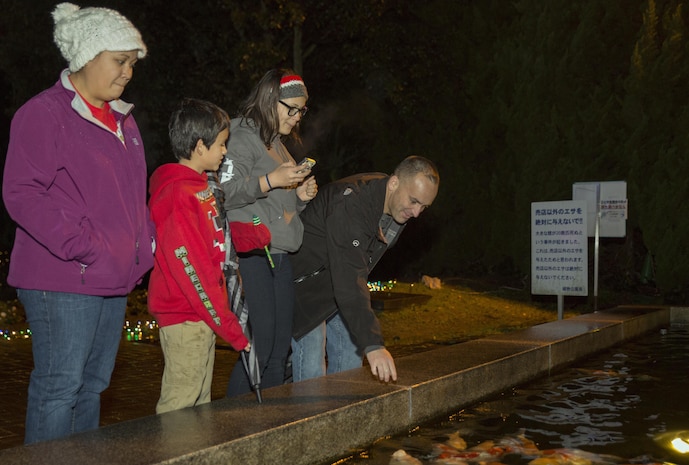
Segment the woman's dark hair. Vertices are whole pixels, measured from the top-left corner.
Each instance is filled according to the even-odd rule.
[[[274,139],[279,135],[279,118],[277,108],[280,97],[280,82],[283,76],[296,74],[292,69],[273,69],[264,74],[264,75],[255,86],[240,108],[240,115],[245,121],[250,119],[252,123],[259,131],[260,138],[267,148],[270,148]],[[286,137],[290,137],[299,143],[298,124]]]
[[[216,105],[207,101],[189,98],[183,98],[178,107],[171,115],[168,127],[170,141],[173,153],[177,160],[188,159],[200,139],[206,147],[210,147],[216,140],[219,133],[230,127],[230,120],[228,114]]]

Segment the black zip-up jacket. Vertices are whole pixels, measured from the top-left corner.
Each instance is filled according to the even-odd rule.
[[[304,235],[301,248],[292,257],[295,278],[296,300],[294,315],[293,336],[298,340],[339,310],[358,348],[364,353],[384,346],[380,325],[371,306],[370,292],[368,288],[368,277],[373,268],[388,248],[380,224],[383,213],[388,175],[381,173],[363,173],[339,180],[322,187],[300,216],[304,226]],[[399,225],[398,238],[404,226]]]

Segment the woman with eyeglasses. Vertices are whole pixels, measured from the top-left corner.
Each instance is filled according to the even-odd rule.
[[[317,193],[317,185],[309,167],[298,166],[282,141],[290,136],[298,141],[297,128],[307,111],[308,92],[302,78],[290,69],[274,69],[267,72],[256,85],[242,105],[239,117],[232,119],[226,157],[219,171],[219,180],[225,195],[224,205],[239,258],[239,266],[254,344],[258,357],[261,373],[261,389],[284,384],[287,358],[290,349],[294,296],[293,274],[288,254],[298,250],[302,243],[303,229],[299,214]],[[248,250],[240,244],[253,242],[239,238],[239,231],[252,231],[245,227],[232,228],[232,224],[254,224],[258,228],[266,227],[270,233],[270,242],[266,247]],[[227,390],[227,396],[235,396],[252,391],[244,366],[238,361],[231,375]]]

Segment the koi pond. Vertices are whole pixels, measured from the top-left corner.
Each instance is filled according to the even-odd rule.
[[[436,422],[420,426],[408,434],[379,440],[368,449],[335,463],[348,465],[455,464],[499,463],[521,465],[575,464],[580,465],[612,464],[689,463],[689,400],[686,395],[689,384],[689,327],[673,325],[612,348],[547,377],[517,387],[494,398],[454,413]]]

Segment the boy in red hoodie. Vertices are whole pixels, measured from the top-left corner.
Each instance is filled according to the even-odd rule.
[[[162,165],[151,175],[149,208],[157,231],[157,245],[154,268],[150,276],[148,302],[150,312],[156,317],[160,328],[160,340],[165,360],[160,397],[155,412],[161,413],[210,402],[215,350],[216,333],[236,350],[250,350],[250,345],[230,307],[222,269],[225,256],[224,233],[215,199],[208,185],[206,171],[217,171],[223,159],[229,134],[229,118],[225,111],[213,104],[202,100],[185,99],[172,114],[169,124],[169,134],[173,153],[179,162]]]

